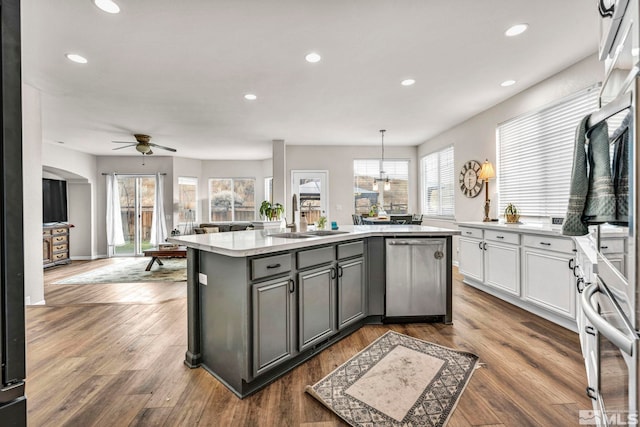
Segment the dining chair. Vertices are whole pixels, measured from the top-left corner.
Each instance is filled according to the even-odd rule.
[[[417,225],[421,225],[422,223],[423,215],[421,214],[413,214],[411,221],[411,224]]]
[[[363,224],[363,220],[361,215],[357,214],[352,214],[352,218],[354,226],[355,225],[361,225]]]

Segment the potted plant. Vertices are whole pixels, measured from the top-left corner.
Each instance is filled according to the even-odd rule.
[[[260,206],[259,212],[262,219],[269,221],[273,221],[280,220],[282,215],[284,212],[284,207],[279,203],[272,204],[271,202],[267,201],[263,201]]]
[[[516,206],[510,203],[509,203],[505,209],[504,214],[505,212],[505,218],[507,223],[518,223],[520,216],[520,215]]]
[[[326,216],[320,216],[318,220],[317,227],[318,229],[322,230],[326,228],[327,220]]]

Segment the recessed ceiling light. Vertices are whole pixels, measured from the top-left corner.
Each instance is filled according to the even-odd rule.
[[[318,54],[314,52],[313,52],[306,55],[305,58],[307,62],[314,63],[318,62],[321,60],[321,56]]]
[[[88,61],[86,58],[80,55],[76,54],[69,53],[65,55],[68,59],[74,62],[82,64],[86,64]]]
[[[505,31],[505,35],[509,37],[515,36],[521,34],[527,30],[528,28],[528,24],[522,23],[524,24],[518,24],[514,25]]]
[[[507,81],[503,81],[500,85],[503,87],[507,87],[515,84],[517,82],[514,80],[505,80]]]
[[[406,86],[410,86],[414,84],[415,84],[416,81],[413,79],[406,79],[401,82],[401,85]]]
[[[99,8],[104,11],[108,13],[115,14],[120,12],[120,8],[119,7],[114,1],[110,0],[93,0],[93,3]]]
[[[256,100],[257,98],[258,97],[254,94],[248,94],[244,95],[244,98],[248,100]]]

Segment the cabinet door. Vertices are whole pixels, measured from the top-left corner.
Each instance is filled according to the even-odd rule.
[[[481,282],[484,282],[484,269],[483,262],[484,251],[482,248],[483,241],[479,239],[460,237],[459,242],[459,272],[463,275]]]
[[[576,300],[575,283],[573,271],[570,267],[573,265],[573,255],[525,247],[523,258],[523,295],[525,299],[537,305],[568,318],[575,319]]]
[[[486,250],[484,255],[485,269],[485,284],[517,296],[520,296],[520,251],[518,246],[505,244],[500,244],[489,242],[485,242]]]
[[[43,237],[43,264],[48,264],[52,262],[52,247],[51,238],[52,237],[48,236],[47,237]]]
[[[358,258],[348,262],[339,263],[338,268],[338,328],[341,329],[358,320],[366,316],[366,295],[364,275],[364,258]]]
[[[298,309],[299,345],[301,351],[306,349],[334,334],[336,330],[335,300],[336,269],[332,265],[298,273]]]
[[[270,369],[289,358],[293,353],[292,344],[293,328],[293,282],[287,277],[253,285],[252,290],[253,340],[253,375],[256,376]]]

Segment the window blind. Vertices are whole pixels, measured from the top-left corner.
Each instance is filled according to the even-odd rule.
[[[454,147],[450,146],[444,149],[425,156],[421,159],[422,191],[423,213],[430,216],[446,216],[453,217],[455,212],[454,161]]]
[[[523,216],[565,216],[567,207],[573,158],[575,131],[581,119],[598,108],[598,87],[594,86],[567,97],[541,110],[523,115],[498,125],[497,130],[497,183],[499,198],[498,209],[501,214],[509,203],[515,204]]]

